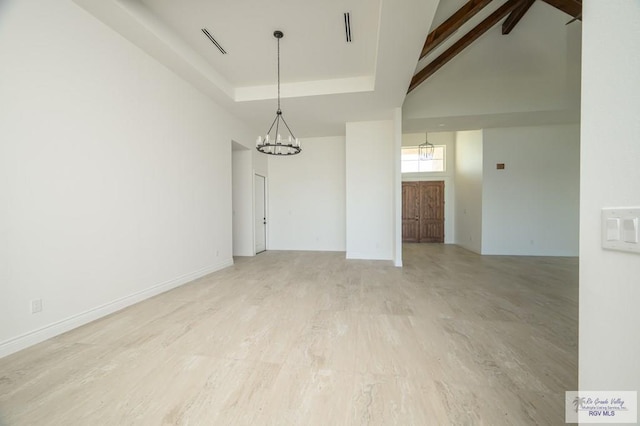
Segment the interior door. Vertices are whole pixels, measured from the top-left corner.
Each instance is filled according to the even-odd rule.
[[[256,254],[266,250],[266,181],[264,176],[258,175],[256,174],[254,179],[255,195],[255,212],[254,216],[255,226],[255,250]]]
[[[440,243],[444,242],[444,181],[427,181],[425,182],[420,182],[419,193],[420,214],[419,237],[419,242]]]
[[[419,182],[402,182],[402,238],[403,242],[419,242],[419,218],[420,214],[419,209]]]

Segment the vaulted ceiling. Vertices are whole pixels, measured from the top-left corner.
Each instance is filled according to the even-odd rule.
[[[581,0],[441,0],[414,73],[403,108],[403,132],[413,132],[457,130],[528,125],[575,123],[579,121],[581,41],[581,22],[572,20],[581,16]]]
[[[484,19],[463,35],[456,39],[454,43],[443,52],[428,62],[425,67],[421,69],[414,75],[408,90],[410,92],[416,88],[423,82],[494,26],[502,21],[501,31],[502,35],[508,35],[516,26],[529,10],[536,0],[507,0],[494,10]],[[442,23],[429,33],[420,55],[420,60],[424,59],[431,52],[452,36],[465,24],[485,8],[492,3],[492,0],[470,0],[465,3]],[[566,25],[577,20],[581,20],[582,8],[581,0],[542,0],[573,18]],[[500,3],[494,1],[494,5]]]

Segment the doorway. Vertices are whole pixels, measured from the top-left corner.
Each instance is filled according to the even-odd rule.
[[[422,181],[418,182],[402,182],[402,238],[403,242],[431,243],[444,243],[444,181]]]
[[[255,253],[257,254],[266,251],[266,181],[265,177],[257,174],[256,173],[254,178],[255,202],[255,213],[254,217],[255,223]]]

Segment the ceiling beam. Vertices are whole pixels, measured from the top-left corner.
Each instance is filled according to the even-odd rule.
[[[477,39],[520,5],[520,0],[509,0],[488,17],[457,41],[443,53],[414,75],[409,86],[408,92],[410,92],[418,86]]]
[[[520,4],[507,18],[503,23],[502,28],[502,35],[508,35],[519,22],[536,0],[521,0]]]
[[[542,0],[546,3],[562,11],[575,18],[579,18],[582,12],[582,0]]]
[[[470,0],[445,21],[429,34],[426,39],[424,46],[420,55],[420,59],[424,58],[429,53],[456,31],[465,23],[492,1],[490,0]]]

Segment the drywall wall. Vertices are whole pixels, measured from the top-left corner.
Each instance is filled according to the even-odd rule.
[[[402,241],[402,183],[401,166],[400,162],[401,158],[402,134],[402,108],[398,107],[394,109],[393,126],[393,177],[394,181],[393,186],[393,190],[394,206],[392,215],[394,223],[393,228],[393,256],[394,266],[399,267],[403,267],[403,259],[402,252],[403,248]]]
[[[223,267],[232,264],[232,200],[231,141],[252,144],[254,134],[210,100],[72,2],[22,1],[3,1],[0,19],[0,284],[0,356],[6,354]],[[42,299],[43,312],[30,314],[30,300]]]
[[[397,171],[394,164],[396,145],[394,127],[394,120],[364,122],[351,122],[346,124],[346,257],[353,259],[371,259],[390,260],[394,258],[397,201],[394,186],[396,182],[395,175]]]
[[[302,153],[289,157],[269,156],[268,206],[269,250],[302,250],[345,251],[346,238],[345,219],[345,137],[306,138],[302,142]]]
[[[547,126],[483,129],[482,249],[482,254],[498,255],[578,256],[579,214],[579,125],[556,125]],[[498,163],[506,165],[503,170],[496,169]]]
[[[445,157],[445,172],[418,173],[408,173],[402,174],[402,181],[444,181],[445,185],[445,244],[455,244],[455,139],[455,132],[436,132],[427,134],[429,142],[435,145],[444,145],[446,150]],[[402,146],[417,146],[425,142],[425,133],[410,133],[402,135]]]
[[[233,227],[233,256],[253,256],[255,251],[253,241],[253,234],[254,230],[253,223],[254,214],[253,201],[254,196],[253,185],[252,153],[249,149],[233,141],[232,146],[232,205],[233,211],[232,215]]]
[[[481,253],[482,245],[482,203],[483,181],[483,135],[481,130],[456,132],[455,169],[455,243],[477,253]]]
[[[581,390],[640,390],[640,340],[637,335],[640,317],[640,255],[605,250],[601,249],[601,209],[607,207],[640,206],[640,82],[638,75],[640,68],[639,44],[640,36],[640,4],[636,1],[586,1],[583,5],[582,110],[581,137],[580,262],[580,284],[579,385]]]

